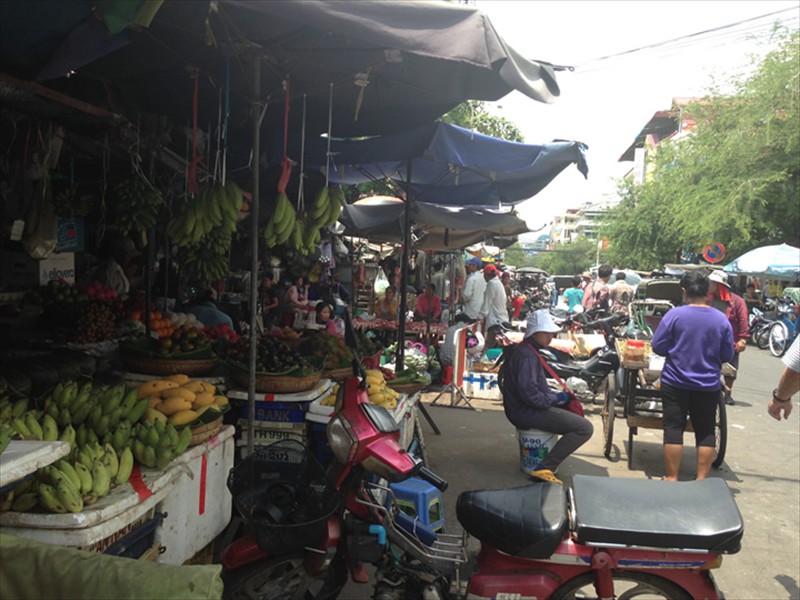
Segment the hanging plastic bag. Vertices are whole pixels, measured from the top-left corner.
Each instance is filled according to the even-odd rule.
[[[52,201],[51,181],[46,177],[42,177],[33,183],[33,191],[25,219],[25,225],[22,238],[22,246],[32,259],[39,260],[47,258],[55,249],[57,243],[58,223]]]
[[[376,277],[374,283],[374,290],[375,294],[384,294],[386,288],[390,286],[390,283],[384,272],[382,268],[378,268]]]

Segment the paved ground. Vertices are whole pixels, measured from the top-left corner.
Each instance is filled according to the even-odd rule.
[[[767,415],[765,407],[782,369],[782,363],[767,352],[749,346],[741,360],[740,373],[734,389],[736,405],[728,408],[729,433],[726,459],[721,468],[712,472],[712,476],[725,479],[744,518],[746,528],[742,552],[725,558],[714,577],[729,600],[800,598],[800,409],[796,408],[789,421],[778,423]],[[428,406],[429,413],[443,433],[437,436],[423,419],[423,426],[430,468],[449,481],[450,487],[444,496],[448,530],[460,530],[454,514],[456,497],[465,489],[522,486],[529,481],[519,467],[518,448],[513,428],[506,420],[499,403],[479,400],[480,411],[439,406]],[[659,478],[663,475],[660,430],[640,430],[634,441],[634,459],[632,469],[627,468],[627,426],[618,420],[613,460],[609,461],[602,455],[602,430],[599,407],[590,407],[588,415],[595,426],[595,437],[562,465],[559,474],[566,482],[576,473],[614,477]],[[679,476],[687,480],[693,478],[695,454],[689,436]],[[344,589],[343,598],[369,598],[369,590],[351,583]],[[426,394],[422,400],[430,402],[435,395]]]

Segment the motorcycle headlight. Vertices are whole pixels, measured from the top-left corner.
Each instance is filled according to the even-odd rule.
[[[348,422],[344,420],[339,416],[332,418],[327,427],[326,432],[329,445],[335,457],[340,463],[345,464],[351,459],[356,449],[356,438],[352,434]]]

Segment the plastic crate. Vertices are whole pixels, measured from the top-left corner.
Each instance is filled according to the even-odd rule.
[[[267,423],[273,422],[278,423],[301,423],[305,422],[305,415],[307,408],[308,402],[274,402],[256,401],[255,406],[254,417],[255,421]],[[247,404],[244,404],[242,408],[241,419],[248,419],[249,413]]]
[[[106,554],[137,559],[147,552],[154,544],[156,530],[161,524],[166,514],[160,512],[156,512],[153,517],[145,521],[137,526],[123,537],[115,542],[105,549],[104,553]]]
[[[294,440],[285,440],[266,446],[257,446],[253,453],[232,469],[228,478],[228,485],[236,508],[255,535],[258,545],[263,551],[274,554],[298,550],[308,546],[312,547],[324,539],[327,519],[339,508],[341,499],[336,489],[308,447]]]

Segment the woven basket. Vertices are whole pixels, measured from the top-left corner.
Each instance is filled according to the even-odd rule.
[[[223,417],[221,416],[216,419],[208,423],[192,429],[192,434],[189,446],[190,447],[198,445],[207,441],[216,435],[221,429],[223,422]]]
[[[121,354],[120,357],[127,370],[134,372],[156,375],[169,375],[176,374],[199,375],[205,374],[215,368],[218,362],[218,357],[202,359],[181,360],[177,359],[155,358],[131,355]]]
[[[322,377],[338,381],[342,380],[353,375],[353,369],[351,366],[335,369],[323,371]]]
[[[271,375],[256,373],[255,383],[256,391],[264,393],[294,393],[307,391],[313,389],[322,377],[322,373],[320,372],[306,376]],[[236,384],[246,389],[250,382],[249,381],[248,371],[235,368],[231,368],[231,375]]]
[[[412,395],[416,393],[425,387],[426,387],[426,384],[420,383],[413,383],[393,385],[392,386],[391,382],[387,382],[390,387],[397,392],[403,394]]]

